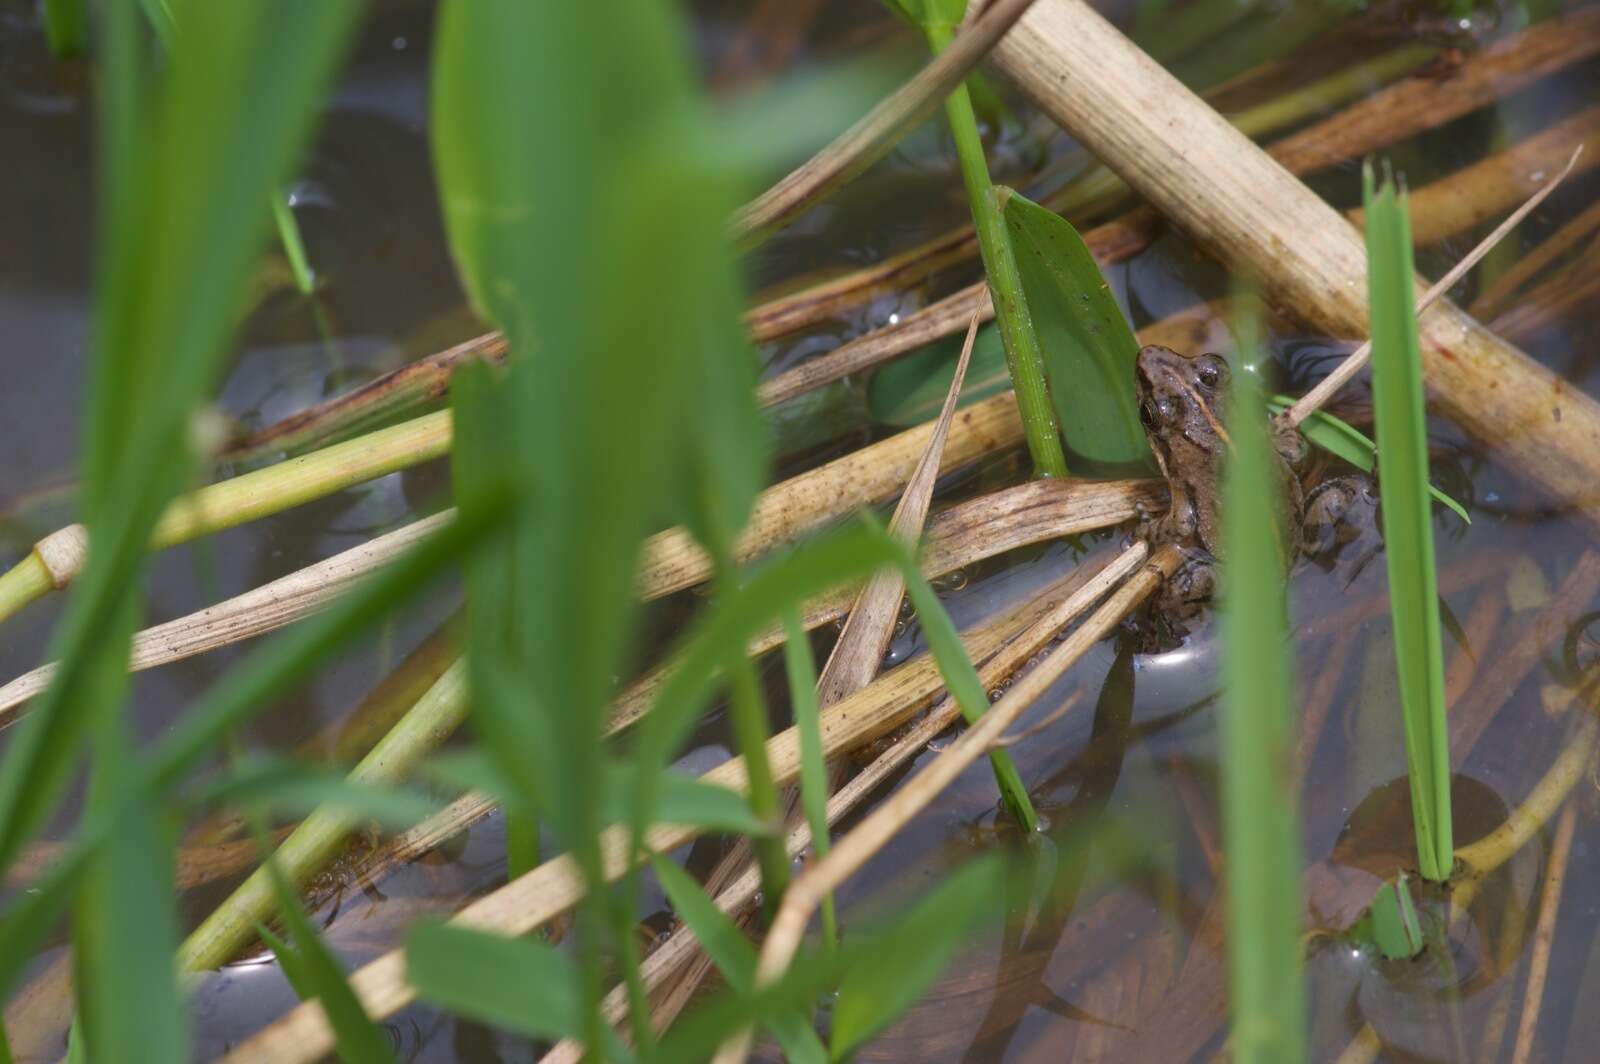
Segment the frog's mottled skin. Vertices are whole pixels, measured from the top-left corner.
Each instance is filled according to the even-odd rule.
[[[1168,646],[1187,632],[1188,625],[1215,591],[1215,562],[1222,556],[1220,503],[1222,467],[1228,448],[1223,412],[1229,389],[1229,366],[1221,356],[1209,353],[1191,357],[1154,344],[1140,350],[1135,368],[1141,422],[1169,487],[1171,504],[1164,513],[1148,516],[1139,524],[1138,535],[1151,543],[1175,543],[1184,553],[1187,561],[1152,600],[1153,631],[1145,642]],[[1286,429],[1274,432],[1274,448],[1280,468],[1290,534],[1283,550],[1285,568],[1293,563],[1302,545],[1317,546],[1326,537],[1307,525],[1342,519],[1353,497],[1371,495],[1352,478],[1339,478],[1316,489],[1310,513],[1295,468],[1306,451],[1298,431]]]

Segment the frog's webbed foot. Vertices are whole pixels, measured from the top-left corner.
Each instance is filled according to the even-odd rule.
[[[1373,479],[1363,474],[1351,474],[1325,479],[1306,495],[1301,532],[1301,550],[1307,556],[1329,566],[1352,546],[1366,540],[1376,549],[1378,513],[1378,494]]]
[[[1216,562],[1212,555],[1200,548],[1185,548],[1182,565],[1152,594],[1145,607],[1130,619],[1128,626],[1135,636],[1138,652],[1144,654],[1163,653],[1177,648],[1203,615],[1216,590]]]

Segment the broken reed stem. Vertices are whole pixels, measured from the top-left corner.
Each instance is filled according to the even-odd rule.
[[[978,673],[986,689],[993,689],[1021,668],[1091,604],[1077,593],[1089,582],[1105,573],[1108,567],[1085,562],[1066,578],[1038,592],[1032,602],[1048,604],[1046,612],[979,666]],[[921,751],[962,716],[958,703],[948,695],[908,731],[831,796],[827,807],[828,824],[835,824],[897,770]],[[698,945],[691,929],[682,924],[645,962],[644,981],[652,991],[690,958]],[[721,910],[733,915],[750,905],[760,880],[754,867],[748,865],[737,879],[715,897]],[[607,1021],[615,1024],[625,1018],[626,987],[617,986],[605,1001]],[[575,1064],[582,1048],[571,1042],[561,1042],[543,1060],[543,1064]],[[789,852],[796,856],[810,841],[809,828],[802,822],[789,832]]]
[[[1429,287],[1416,303],[1416,313],[1419,317],[1486,255],[1534,209],[1547,198],[1571,171],[1583,153],[1581,143],[1571,154],[1564,169],[1536,192],[1439,280]],[[1352,380],[1370,359],[1372,344],[1370,338],[1343,360],[1331,373],[1280,415],[1280,422],[1296,428],[1312,413],[1324,406],[1333,395]]]
[[[1175,547],[1167,546],[1157,549],[1149,563],[1122,582],[1103,605],[1034,668],[1019,678],[1010,691],[916,776],[878,806],[854,829],[837,839],[828,856],[805,871],[791,885],[764,941],[757,972],[757,985],[768,985],[780,979],[797,951],[812,913],[823,897],[836,890],[905,825],[977,759],[986,755],[994,742],[1077,660],[1135,609],[1179,565],[1180,557]],[[1149,548],[1137,542],[1076,596],[1092,601],[1111,589],[1120,577],[1145,561]],[[725,1044],[715,1059],[720,1064],[733,1064],[746,1058],[749,1031]]]
[[[930,116],[948,94],[957,87],[1034,0],[998,0],[983,11],[982,17],[970,20],[950,44],[907,83],[876,105],[870,112],[817,154],[752,201],[737,210],[731,221],[730,235],[735,244],[755,244],[791,221],[884,156],[904,134]]]
[[[1445,124],[1600,52],[1600,9],[1584,8],[1543,22],[1467,57],[1442,77],[1427,72],[1393,84],[1340,111],[1272,144],[1266,151],[1295,175],[1310,175]],[[971,227],[950,232],[875,265],[769,301],[749,311],[746,325],[757,341],[770,340],[841,314],[884,291],[906,289],[938,269],[968,260],[977,252]],[[1139,208],[1113,222],[1084,233],[1085,240],[1101,262],[1106,249],[1127,241],[1134,252],[1143,248],[1162,225],[1149,208]],[[1058,194],[1042,200],[1050,209],[1059,209]]]
[[[1565,805],[1558,823],[1546,865],[1546,876],[1541,895],[1539,913],[1513,1056],[1511,1064],[1529,1064],[1547,979],[1549,962],[1555,935],[1555,918],[1560,907],[1576,821],[1577,805],[1569,799]]]
[[[879,676],[872,684],[823,712],[820,721],[826,756],[833,757],[896,728],[941,690],[944,682],[931,655],[925,653]],[[560,854],[472,903],[454,917],[463,927],[517,936],[533,930],[573,908],[584,894],[583,876],[570,856]],[[313,1061],[333,1050],[332,1032],[320,1007],[315,1002],[297,1007],[230,1053],[226,1059],[238,1063]],[[413,1001],[416,992],[405,980],[404,951],[396,949],[371,962],[352,975],[349,983],[369,1016],[380,1020]],[[970,659],[984,660],[1038,618],[1041,607],[1031,602],[1005,616],[986,623],[964,635],[963,642]],[[615,824],[602,833],[599,842],[607,882],[627,873],[639,855],[630,852],[628,828]],[[792,726],[769,740],[768,755],[775,782],[790,783],[798,773],[799,747],[797,732]],[[644,850],[661,854],[696,837],[699,827],[659,824],[648,831]],[[743,793],[746,784],[742,759],[734,758],[701,776],[701,782]]]
[[[1331,336],[1361,336],[1367,332],[1365,249],[1359,235],[1339,214],[1142,53],[1082,0],[1040,0],[995,50],[994,61],[1059,122],[1105,160],[1162,213],[1176,221],[1230,268],[1258,277],[1269,299]],[[1600,405],[1443,300],[1419,321],[1425,372],[1443,413],[1492,450],[1502,453],[1557,497],[1571,499],[1592,521],[1600,521]],[[1586,18],[1600,20],[1600,9],[1590,8]]]

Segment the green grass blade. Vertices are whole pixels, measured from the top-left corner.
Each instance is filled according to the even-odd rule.
[[[1222,617],[1224,694],[1220,713],[1223,824],[1227,863],[1228,958],[1234,1059],[1247,1064],[1292,1064],[1305,1059],[1305,1012],[1300,939],[1302,858],[1297,807],[1298,784],[1286,767],[1293,764],[1293,695],[1287,645],[1282,507],[1262,410],[1259,381],[1243,368],[1235,373],[1229,427],[1235,446],[1225,485]],[[1255,349],[1253,321],[1239,331],[1242,351]]]
[[[137,593],[140,558],[159,513],[182,479],[190,414],[213,381],[249,270],[266,227],[266,196],[304,138],[357,7],[347,2],[249,3],[195,6],[197,47],[177,49],[145,129],[108,132],[116,178],[131,186],[107,190],[91,376],[91,423],[85,454],[85,509],[95,547],[54,640],[58,679],[15,733],[0,769],[0,866],[8,863],[21,842],[55,808],[98,708],[85,690],[96,654],[123,664],[136,612],[122,606]],[[107,120],[133,121],[130,107],[108,108]],[[134,65],[120,58],[114,66],[124,78]],[[127,36],[126,16],[109,21]]]
[[[1009,232],[1034,329],[1044,356],[1044,367],[1051,398],[1073,456],[1081,456],[1096,468],[1121,473],[1155,473],[1154,461],[1139,418],[1133,368],[1140,347],[1093,256],[1074,227],[1062,217],[1008,189],[1001,189],[1004,219]]]
[[[811,833],[811,848],[818,861],[826,856],[831,845],[827,816],[828,778],[820,729],[820,707],[816,689],[817,673],[810,637],[794,610],[784,613],[786,674],[793,718],[800,738],[800,792],[802,809]],[[839,938],[835,901],[831,891],[821,902],[822,930],[824,949],[837,949]]]
[[[908,552],[901,551],[898,560],[905,581],[907,594],[913,604],[932,653],[951,693],[969,724],[975,724],[989,708],[989,699],[978,673],[967,655],[957,630],[932,588]],[[1038,829],[1038,818],[1009,750],[997,749],[990,752],[989,757],[1004,806],[1024,831],[1031,834]]]
[[[1300,430],[1309,442],[1366,472],[1373,472],[1377,463],[1377,445],[1358,429],[1332,414],[1317,409],[1301,423]],[[1428,490],[1431,497],[1451,510],[1467,524],[1471,524],[1470,516],[1462,504],[1430,483]],[[1294,400],[1286,396],[1275,395],[1268,398],[1269,409],[1276,415],[1293,405]]]
[[[88,43],[88,20],[86,0],[43,0],[42,11],[47,42],[52,53],[58,57],[77,55],[85,51]]]
[[[909,911],[850,950],[834,1013],[830,1052],[835,1060],[843,1059],[915,1001],[951,959],[985,909],[994,910],[1005,895],[1004,864],[992,857],[975,860],[957,869]]]
[[[1450,797],[1451,775],[1445,711],[1442,647],[1430,503],[1425,406],[1415,308],[1415,279],[1407,201],[1389,178],[1377,189],[1370,165],[1364,172],[1371,328],[1373,344],[1372,367],[1379,478],[1395,656],[1399,679],[1419,866],[1424,878],[1437,882],[1448,879],[1454,859]]]
[[[571,961],[550,945],[533,939],[514,940],[443,924],[422,924],[411,931],[406,941],[407,977],[422,997],[464,1016],[540,1039],[583,1038],[586,1027],[577,974]]]
[[[318,999],[334,1031],[339,1054],[343,1060],[384,1064],[395,1059],[389,1040],[363,1010],[343,971],[309,921],[294,891],[274,860],[269,858],[266,865],[278,898],[280,911],[293,945],[268,939],[300,997]]]
[[[729,916],[716,906],[691,876],[670,859],[658,856],[652,859],[652,867],[662,888],[678,917],[690,929],[729,984],[735,991],[746,992],[754,985],[757,961],[755,948]]]

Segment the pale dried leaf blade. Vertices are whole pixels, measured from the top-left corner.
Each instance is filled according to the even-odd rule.
[[[858,595],[838,639],[819,678],[817,688],[820,705],[826,707],[866,685],[876,675],[893,634],[904,589],[903,577],[890,569],[874,576]],[[973,314],[952,382],[934,431],[904,490],[891,523],[891,533],[906,542],[915,542],[921,535],[954,412],[970,359],[980,319],[979,314]]]

